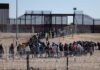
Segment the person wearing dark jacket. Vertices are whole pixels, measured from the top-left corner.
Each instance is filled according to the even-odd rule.
[[[1,59],[4,53],[4,50],[2,44],[0,44],[0,57]]]
[[[64,56],[63,55],[64,48],[62,43],[59,43],[59,44],[60,56]]]
[[[67,43],[65,43],[64,48],[64,56],[67,56],[68,54],[68,47]]]
[[[9,49],[9,51],[10,57],[14,58],[14,45],[12,43]]]
[[[99,42],[97,43],[98,49],[99,51],[100,49],[100,43]]]

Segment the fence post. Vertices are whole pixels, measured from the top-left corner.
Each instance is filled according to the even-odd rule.
[[[95,33],[95,20],[93,18],[93,26],[92,33]]]
[[[27,70],[29,70],[30,66],[29,68],[29,55],[28,53],[26,58],[27,64]]]
[[[65,70],[68,70],[68,53],[67,56],[67,69]]]

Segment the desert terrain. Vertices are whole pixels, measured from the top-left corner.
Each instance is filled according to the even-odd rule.
[[[0,33],[0,44],[2,44],[5,52],[3,59],[0,59],[0,70],[26,70],[27,68],[26,59],[24,58],[17,58],[17,55],[15,59],[11,59],[7,58],[9,57],[7,53],[8,53],[8,50],[11,43],[14,43],[16,46],[16,34],[12,33]],[[94,54],[91,57],[89,54],[84,56],[83,55],[81,56],[69,56],[69,61],[68,59],[69,67],[68,65],[69,70],[100,70],[100,52],[99,50],[95,50]],[[62,57],[60,58],[30,58],[29,62],[30,67],[33,67],[34,69],[35,70],[66,70],[67,66],[67,61],[66,57]],[[73,38],[72,35],[65,36],[63,37],[59,37],[52,39],[50,37],[49,41],[52,42],[58,43],[60,42],[64,43],[68,43],[79,40],[82,41],[89,41],[100,42],[100,34],[98,33],[94,34],[96,33],[92,34],[91,33],[89,34],[78,34],[73,35]],[[20,43],[27,42],[29,39],[33,34],[24,33],[20,33],[19,35],[18,33],[18,43]],[[41,40],[44,41],[45,41],[45,39]]]

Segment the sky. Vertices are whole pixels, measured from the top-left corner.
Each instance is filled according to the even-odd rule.
[[[42,11],[40,10],[45,11],[52,11],[52,13],[67,13],[65,14],[69,13],[73,13],[73,8],[76,7],[77,9],[77,11],[83,11],[83,13],[84,13],[91,16],[91,17],[96,18],[100,18],[100,7],[99,9],[100,5],[100,0],[18,0],[18,16],[20,16],[24,14],[25,12],[25,11],[29,10],[36,11]],[[0,3],[9,3],[10,5],[10,16],[11,18],[15,18],[16,16],[16,0],[0,0]]]

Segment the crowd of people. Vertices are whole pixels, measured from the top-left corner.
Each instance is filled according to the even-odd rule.
[[[49,41],[48,42],[40,44],[38,43],[35,44],[33,50],[34,50],[33,54],[37,55],[40,54],[38,55],[43,56],[43,54],[46,54],[47,57],[52,57],[61,56],[61,57],[69,55],[75,56],[78,55],[84,55],[90,53],[90,55],[92,55],[96,46],[96,43],[88,41],[79,41],[68,44],[67,43],[63,44],[61,43],[57,44],[53,42],[51,45]],[[28,46],[31,47],[32,47],[32,45]]]
[[[23,56],[27,54],[33,55],[31,56],[34,57],[65,57],[69,55],[70,56],[78,56],[90,54],[90,56],[93,55],[95,49],[98,48],[99,51],[100,49],[100,42],[94,43],[96,42],[90,41],[74,41],[73,43],[69,43],[68,45],[68,43],[62,44],[61,42],[57,43],[53,42],[52,43],[48,41],[48,37],[46,40],[46,42],[42,42],[34,35],[27,43],[19,44],[17,47],[17,53],[19,56]],[[9,57],[15,58],[14,57],[15,52],[14,51],[15,47],[12,43],[9,48],[9,55],[10,53]],[[0,58],[2,57],[5,52],[4,53],[4,49],[1,43],[0,48]]]
[[[74,41],[73,43],[69,43],[68,45],[68,43],[62,44],[61,42],[59,43],[52,42],[52,43],[48,41],[48,38],[46,38],[46,42],[41,42],[36,36],[32,36],[34,37],[30,38],[29,42],[22,45],[20,43],[17,48],[17,51],[20,56],[22,56],[26,54],[27,54],[27,53],[32,55],[33,58],[33,56],[36,57],[63,57],[68,55],[73,56],[85,55],[89,53],[91,55],[93,55],[95,49],[98,47],[98,50],[100,50],[100,44],[98,41],[97,43],[90,41],[75,41],[77,42]],[[26,46],[28,47],[25,47]]]

